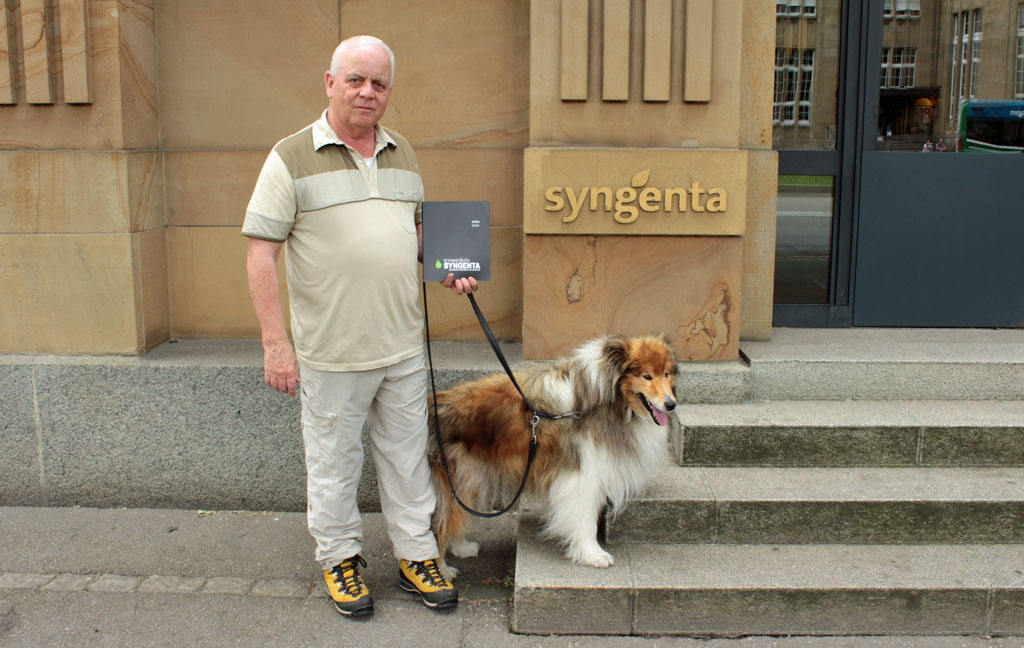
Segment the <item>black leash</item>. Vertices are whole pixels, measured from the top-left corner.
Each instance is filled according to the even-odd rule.
[[[541,418],[556,420],[567,418],[579,418],[580,414],[575,411],[559,415],[553,415],[536,409],[526,397],[516,379],[472,293],[466,293],[482,329],[493,351],[524,402],[533,414],[531,421],[531,439],[527,461],[522,481],[512,501],[500,511],[488,513],[478,512],[466,505],[457,495],[451,475],[450,467],[444,448],[437,405],[437,396],[431,352],[429,329],[429,320],[427,314],[427,300],[426,283],[423,282],[423,303],[426,334],[426,343],[431,382],[435,420],[435,431],[438,448],[452,497],[464,510],[472,515],[483,518],[493,518],[505,514],[514,507],[525,487],[536,452],[538,443],[536,428]]]

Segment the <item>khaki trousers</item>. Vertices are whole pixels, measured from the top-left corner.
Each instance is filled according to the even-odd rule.
[[[357,492],[363,461],[362,428],[365,421],[376,471],[382,510],[396,559],[418,560],[438,557],[438,548],[429,524],[436,502],[426,456],[427,420],[425,356],[421,354],[380,369],[350,372],[324,372],[300,364],[302,403],[301,414],[307,473],[308,529],[317,543],[316,559],[327,569],[362,551],[362,522],[357,503]]]

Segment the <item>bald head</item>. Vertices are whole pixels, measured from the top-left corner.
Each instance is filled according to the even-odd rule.
[[[394,80],[395,62],[394,54],[387,44],[378,38],[366,35],[350,37],[340,43],[333,53],[330,70],[331,76],[336,77],[344,74],[349,61],[362,50],[380,50],[386,54],[390,62],[389,87],[393,85]]]

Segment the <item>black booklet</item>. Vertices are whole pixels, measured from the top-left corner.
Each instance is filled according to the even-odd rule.
[[[473,277],[480,281],[490,280],[490,259],[489,201],[425,201],[422,205],[423,259],[423,281],[443,281],[450,272],[456,278]]]

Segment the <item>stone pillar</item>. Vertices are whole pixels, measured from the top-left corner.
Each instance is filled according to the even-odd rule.
[[[770,333],[774,247],[776,158],[771,148],[772,47],[775,21],[771,3],[732,0],[539,0],[531,4],[530,144],[524,155],[524,357],[531,359],[549,358],[565,352],[581,340],[608,332],[630,334],[667,333],[683,360],[737,360],[740,336],[765,339]]]
[[[17,0],[5,3],[0,38],[0,193],[0,273],[5,281],[0,297],[0,353],[136,354],[170,337],[162,162],[158,147],[153,0]]]

